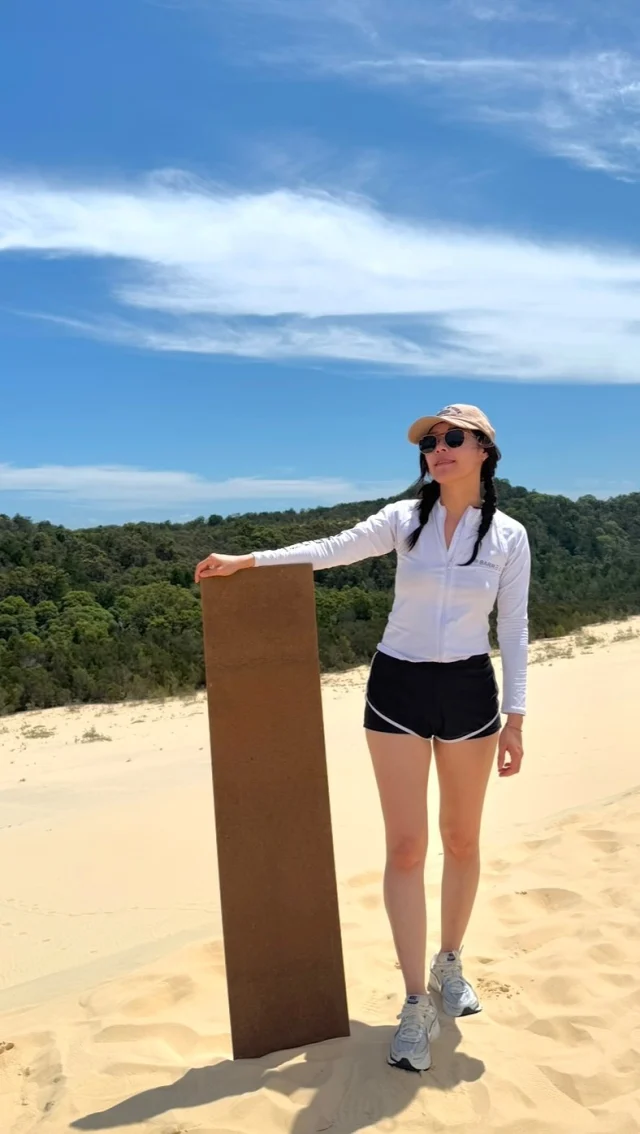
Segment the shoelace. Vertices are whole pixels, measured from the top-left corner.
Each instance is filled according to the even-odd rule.
[[[467,983],[463,977],[459,976],[453,976],[449,977],[445,977],[443,983],[446,983],[454,996],[461,996],[467,989]]]
[[[427,1020],[428,1014],[426,1009],[416,1006],[405,1006],[397,1018],[401,1021],[401,1036],[410,1043],[416,1043],[420,1038],[422,1033],[427,1025]]]
[[[458,961],[448,962],[438,966],[438,972],[443,984],[446,982],[450,987],[454,995],[461,995],[467,987],[467,983],[462,976],[461,969]]]

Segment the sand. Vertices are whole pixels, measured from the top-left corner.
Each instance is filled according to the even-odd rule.
[[[330,785],[352,1037],[234,1065],[230,1050],[216,871],[206,713],[203,697],[123,706],[49,710],[0,719],[0,1098],[0,1134],[116,1129],[174,1134],[301,1134],[367,1131],[469,1131],[475,1125],[505,1134],[630,1134],[640,1129],[640,751],[636,708],[640,668],[640,618],[531,649],[530,701],[523,775],[490,785],[483,835],[483,878],[466,946],[466,966],[484,1000],[484,1014],[466,1021],[445,1021],[430,1073],[415,1077],[386,1067],[386,1050],[403,994],[381,897],[383,842],[379,806],[360,725],[364,669],[323,680]],[[426,876],[431,915],[430,950],[436,947],[441,850],[436,831],[437,786],[433,775],[429,794],[433,833]]]

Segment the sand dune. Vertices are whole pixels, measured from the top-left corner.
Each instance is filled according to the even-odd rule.
[[[205,712],[202,698],[157,704],[48,711],[0,721],[0,836],[4,869],[0,902],[0,1131],[4,1134],[114,1129],[207,1134],[309,1134],[316,1131],[469,1131],[474,1125],[503,1134],[630,1134],[640,1129],[640,785],[635,704],[640,658],[640,620],[561,643],[533,647],[526,768],[520,781],[493,782],[487,807],[483,879],[467,947],[467,965],[484,1000],[485,1012],[471,1021],[445,1021],[430,1073],[416,1077],[392,1070],[383,1061],[402,993],[381,898],[382,837],[378,805],[361,733],[362,670],[324,680],[330,782],[352,1030],[351,1038],[244,1063],[231,1063],[216,876]],[[434,836],[426,881],[436,926],[440,845]]]

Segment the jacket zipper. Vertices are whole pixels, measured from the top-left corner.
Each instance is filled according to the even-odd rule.
[[[445,659],[446,617],[448,597],[450,589],[451,575],[454,554],[459,540],[461,529],[465,526],[468,513],[468,509],[460,519],[453,535],[449,548],[447,548],[444,533],[444,516],[441,534],[445,558],[445,573],[441,605],[440,620],[439,659],[442,663]]]

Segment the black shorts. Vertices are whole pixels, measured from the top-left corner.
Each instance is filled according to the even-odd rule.
[[[400,660],[378,651],[372,662],[367,688],[364,724],[366,729],[385,733],[414,735],[426,739],[434,738],[446,743],[491,736],[501,728],[498,690],[492,662],[487,653],[451,663],[415,662]]]

